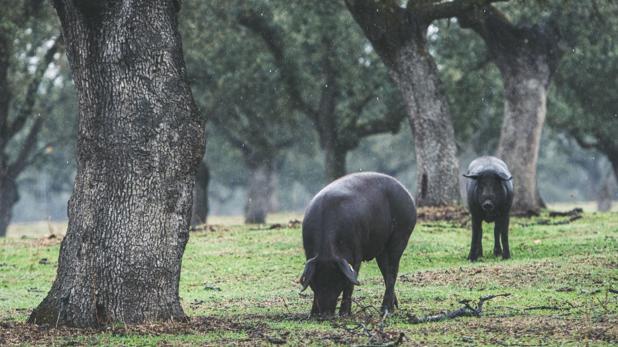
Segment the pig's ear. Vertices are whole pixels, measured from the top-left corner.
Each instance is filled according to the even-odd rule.
[[[462,175],[464,176],[462,177],[464,177],[472,179],[476,179],[480,176],[477,174],[466,173]]]
[[[301,292],[303,292],[309,285],[315,272],[316,262],[317,256],[315,256],[307,261],[305,265],[304,271],[299,280],[299,281],[302,286]]]
[[[353,268],[346,260],[341,258],[337,262],[337,264],[340,270],[351,283],[355,285],[360,285],[359,281],[357,279],[357,275]]]
[[[504,172],[499,172],[498,175],[501,180],[506,181],[510,181],[512,178],[513,177],[509,174]]]

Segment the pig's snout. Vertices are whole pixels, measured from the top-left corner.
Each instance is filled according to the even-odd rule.
[[[481,206],[483,210],[488,212],[493,211],[495,206],[494,205],[491,201],[487,200],[483,202]]]

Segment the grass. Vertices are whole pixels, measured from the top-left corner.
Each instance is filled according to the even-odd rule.
[[[29,313],[44,297],[54,279],[60,239],[41,237],[51,231],[59,231],[63,226],[21,226],[10,235],[26,237],[10,237],[0,241],[0,343],[99,345],[199,345],[288,343],[292,345],[372,344],[394,342],[404,333],[403,345],[610,345],[618,343],[618,232],[618,213],[586,213],[583,218],[567,224],[555,224],[567,218],[550,219],[545,215],[529,219],[514,219],[510,232],[512,259],[505,262],[492,256],[493,234],[490,226],[486,227],[483,240],[485,257],[474,265],[465,260],[471,236],[468,228],[448,222],[430,222],[418,224],[402,260],[397,288],[400,310],[382,322],[373,308],[379,307],[384,288],[376,262],[365,263],[360,272],[361,286],[355,289],[354,318],[321,321],[307,319],[312,295],[309,290],[299,295],[296,281],[302,270],[304,261],[299,227],[270,229],[266,226],[220,226],[208,232],[193,232],[184,256],[180,288],[184,310],[194,319],[189,323],[170,323],[128,327],[121,326],[95,331],[41,329],[23,324]],[[466,317],[435,323],[409,324],[409,315],[424,316],[461,307],[460,300],[477,300],[481,295],[510,293],[487,302],[482,317]]]

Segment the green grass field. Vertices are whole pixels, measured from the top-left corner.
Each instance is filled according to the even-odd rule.
[[[381,276],[375,262],[365,263],[360,272],[361,286],[355,290],[354,316],[346,319],[316,320],[308,318],[312,294],[310,290],[300,295],[297,281],[304,264],[300,228],[270,228],[266,226],[220,226],[209,231],[192,233],[184,258],[180,289],[183,306],[192,321],[127,327],[121,324],[101,330],[54,329],[30,326],[22,322],[45,295],[54,279],[60,239],[44,237],[46,233],[62,231],[61,225],[12,228],[11,237],[0,241],[0,344],[52,345],[220,345],[224,344],[259,345],[286,343],[293,345],[450,345],[490,345],[494,346],[529,345],[614,345],[618,342],[618,213],[587,213],[580,219],[566,224],[566,217],[550,218],[546,215],[529,219],[514,219],[510,232],[512,259],[505,262],[492,256],[493,233],[490,225],[486,227],[483,240],[485,255],[480,262],[472,264],[465,260],[469,247],[470,231],[458,223],[444,222],[428,222],[417,225],[402,261],[396,289],[401,308],[383,321],[377,312],[384,289]],[[476,300],[488,294],[510,294],[486,302],[481,317],[465,317],[433,323],[411,324],[410,316],[424,316],[462,308],[461,300]]]

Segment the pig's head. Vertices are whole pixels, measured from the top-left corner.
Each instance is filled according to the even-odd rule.
[[[476,203],[487,216],[492,216],[508,202],[509,196],[509,189],[507,184],[512,178],[509,174],[499,171],[488,170],[482,172],[470,174],[464,174],[464,176],[473,180],[474,180],[475,189],[474,189],[472,201]]]
[[[359,285],[356,273],[351,265],[344,258],[339,258],[332,260],[318,260],[317,256],[310,259],[306,262],[304,271],[300,279],[303,292],[309,285],[314,293],[317,306],[317,311],[312,310],[311,314],[322,316],[333,316],[337,307],[338,298],[346,286],[350,284]]]

